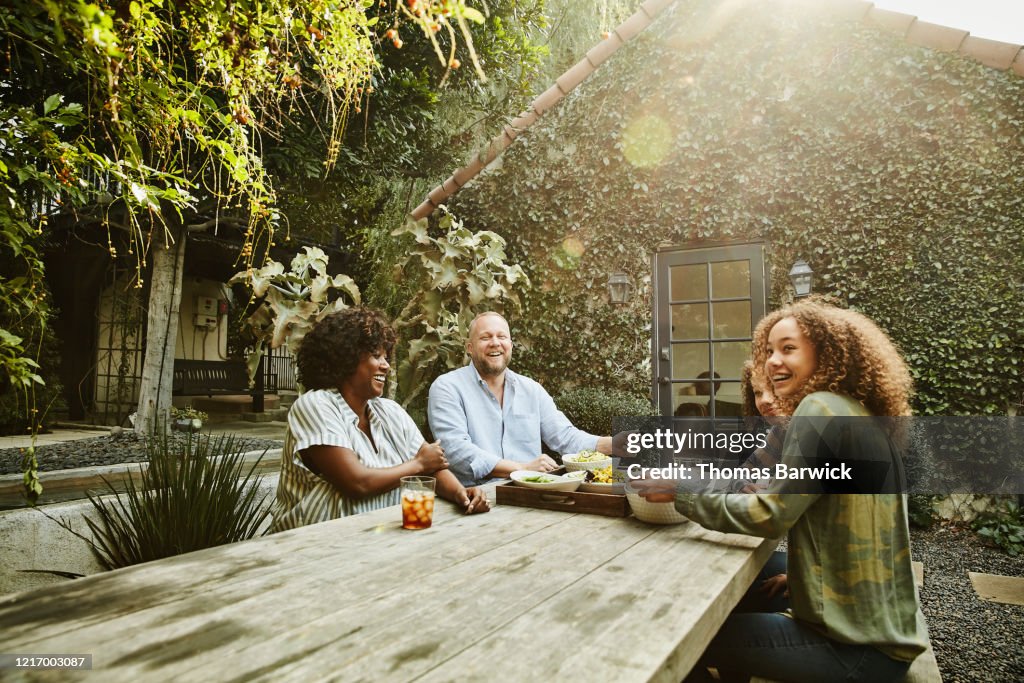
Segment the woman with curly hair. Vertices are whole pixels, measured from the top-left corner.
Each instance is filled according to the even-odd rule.
[[[753,361],[746,361],[741,371],[740,381],[743,415],[754,422],[753,428],[769,427],[765,439],[765,446],[753,449],[742,461],[741,467],[760,470],[767,469],[771,470],[780,461],[786,422],[783,416],[788,415],[781,406],[777,405],[777,399],[763,371],[755,370]],[[732,489],[744,493],[753,493],[764,488],[750,481],[735,481]]]
[[[891,477],[869,469],[870,482],[857,484],[874,488],[875,495],[852,495],[845,487],[777,479],[766,493],[702,495],[678,491],[676,509],[709,529],[773,538],[788,533],[788,613],[733,612],[710,644],[689,680],[710,680],[707,667],[717,667],[723,681],[745,680],[752,675],[787,681],[894,681],[903,677],[913,659],[927,648],[927,637],[911,569],[905,495],[889,493]],[[782,451],[782,464],[787,466],[880,460],[899,469],[899,454],[888,426],[869,416],[908,416],[911,381],[906,365],[888,337],[868,317],[808,299],[772,313],[758,324],[753,341],[755,369],[766,373],[783,414],[793,410]]]
[[[426,443],[414,422],[398,403],[382,397],[396,338],[395,330],[378,311],[356,306],[325,317],[303,338],[297,356],[298,371],[306,390],[290,408],[271,532],[279,531],[399,504],[399,481],[404,476],[429,475],[436,477],[438,494],[462,506],[467,513],[489,511],[489,503],[480,488],[465,489],[450,471],[440,443]]]

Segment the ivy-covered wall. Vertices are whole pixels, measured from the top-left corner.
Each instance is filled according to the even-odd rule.
[[[785,299],[786,273],[795,259],[806,258],[816,273],[816,289],[867,313],[887,329],[908,356],[917,384],[916,411],[928,414],[1001,413],[1024,398],[1024,79],[955,55],[922,48],[859,22],[814,13],[805,3],[743,3],[740,11],[722,15],[726,3],[681,0],[515,142],[500,164],[454,198],[453,209],[471,228],[494,230],[508,239],[510,256],[525,267],[534,285],[512,330],[519,344],[515,366],[556,390],[573,386],[607,386],[643,392],[649,389],[650,254],[661,244],[686,246],[697,240],[767,240],[771,265],[771,308]],[[606,277],[619,269],[632,274],[640,289],[632,305],[620,309],[607,304]]]

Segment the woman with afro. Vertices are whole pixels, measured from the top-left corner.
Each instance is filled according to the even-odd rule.
[[[448,464],[440,443],[426,443],[415,423],[398,403],[382,397],[390,368],[389,359],[396,342],[396,332],[381,314],[369,308],[352,307],[323,318],[303,339],[296,357],[300,378],[306,390],[290,408],[271,531],[278,531],[352,515],[400,503],[399,488],[401,477],[423,475],[436,477],[438,494],[462,506],[466,513],[488,512],[489,503],[480,488],[465,489],[447,469]]]

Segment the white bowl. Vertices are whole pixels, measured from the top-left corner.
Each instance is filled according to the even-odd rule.
[[[580,470],[576,470],[569,472],[564,473],[562,476],[567,479],[571,479],[578,480],[582,482],[585,478],[588,470],[582,469]]]
[[[563,455],[562,460],[567,472],[583,470],[591,470],[608,466],[612,464],[612,460],[611,456],[606,456],[602,459],[588,462],[577,462],[576,459],[579,455],[578,453]]]
[[[638,519],[647,523],[664,525],[684,523],[689,521],[687,517],[679,513],[675,508],[674,502],[652,502],[645,499],[631,487],[626,486],[625,492],[634,516]]]
[[[527,487],[550,491],[567,492],[572,492],[578,489],[582,481],[574,478],[568,478],[561,475],[556,475],[548,473],[542,473],[530,470],[518,470],[511,472],[510,477],[516,484]],[[541,477],[552,480],[546,482],[526,481],[525,478]]]
[[[620,482],[609,483],[587,482],[583,482],[580,487],[580,491],[591,493],[623,495],[624,491],[624,483]]]

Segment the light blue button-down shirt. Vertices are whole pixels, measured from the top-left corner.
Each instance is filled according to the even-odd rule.
[[[440,439],[452,471],[464,485],[469,486],[485,482],[501,458],[526,463],[540,456],[542,443],[555,452],[566,454],[596,448],[598,437],[575,428],[540,384],[506,369],[503,405],[499,404],[474,366],[471,364],[442,375],[430,386],[428,402],[428,422],[435,438]]]

